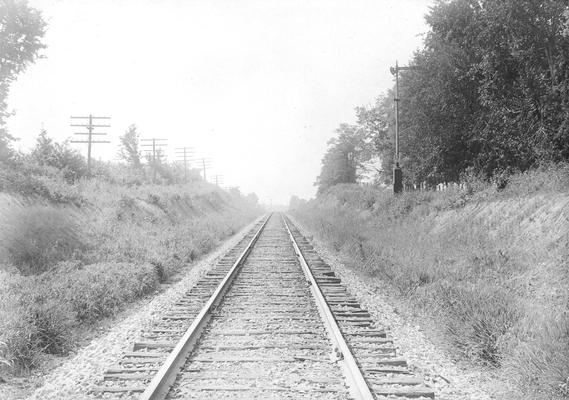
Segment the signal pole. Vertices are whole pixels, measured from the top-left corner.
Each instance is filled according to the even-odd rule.
[[[91,154],[92,144],[109,143],[111,142],[107,140],[99,140],[97,141],[93,140],[93,136],[106,136],[107,133],[98,132],[94,132],[94,129],[100,127],[110,127],[110,124],[99,124],[97,125],[93,123],[93,120],[110,120],[111,117],[94,116],[91,114],[88,116],[71,116],[71,119],[80,120],[79,122],[85,122],[82,124],[72,124],[69,126],[76,127],[86,127],[88,132],[74,132],[74,135],[88,135],[87,140],[72,140],[71,143],[88,143],[87,156],[87,175],[90,175],[91,171]]]
[[[395,75],[396,81],[396,91],[394,100],[396,105],[395,124],[395,165],[393,168],[393,190],[395,194],[401,193],[403,189],[403,185],[402,178],[403,178],[402,169],[400,168],[399,145],[399,100],[400,102],[399,93],[399,70],[417,70],[421,68],[417,66],[410,66],[398,67],[398,60],[395,66],[390,68],[390,72]]]
[[[176,156],[178,159],[177,161],[183,162],[184,166],[184,178],[185,182],[187,182],[187,178],[188,166],[190,159],[189,157],[193,155],[194,149],[191,147],[184,147],[180,148],[176,148],[175,150]]]
[[[152,180],[153,184],[156,180],[157,170],[157,164],[156,162],[158,154],[158,158],[163,154],[162,151],[163,147],[167,146],[167,143],[163,143],[169,139],[150,138],[152,139],[140,139],[141,142],[152,142],[150,143],[141,143],[141,147],[152,147],[152,160],[153,178]],[[151,150],[146,150],[149,151]]]

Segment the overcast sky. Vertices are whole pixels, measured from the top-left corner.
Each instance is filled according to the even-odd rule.
[[[45,40],[44,58],[24,72],[11,87],[9,106],[16,114],[8,120],[10,132],[21,139],[18,146],[25,151],[32,145],[43,124],[49,134],[60,141],[70,137],[75,130],[69,126],[71,115],[111,115],[111,128],[106,129],[112,144],[93,146],[93,157],[115,160],[119,137],[131,123],[137,124],[142,137],[167,138],[170,157],[175,147],[192,146],[197,154],[213,159],[213,174],[223,174],[225,185],[239,186],[244,193],[256,192],[262,201],[286,204],[292,194],[308,199],[315,194],[314,182],[318,174],[327,142],[340,122],[354,122],[354,107],[370,103],[394,83],[388,69],[397,60],[404,65],[420,45],[427,28],[423,18],[433,1],[423,0],[29,0],[30,5],[41,10],[49,25]],[[73,144],[84,153],[85,146]]]

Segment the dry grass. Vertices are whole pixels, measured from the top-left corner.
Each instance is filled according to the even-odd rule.
[[[94,179],[71,188],[45,184],[50,196],[30,199],[4,196],[0,199],[0,223],[3,227],[0,244],[1,265],[0,272],[0,371],[8,369],[23,371],[36,367],[45,354],[66,354],[75,344],[74,333],[79,326],[92,325],[102,318],[113,315],[126,304],[155,291],[162,282],[200,256],[212,250],[225,238],[234,233],[260,213],[259,207],[248,203],[243,197],[231,196],[209,184],[159,186],[153,185],[128,187]],[[66,198],[57,194],[60,190],[77,193],[82,202],[54,202],[53,198]]]
[[[569,356],[569,250],[569,181],[566,166],[548,171],[541,170],[513,177],[505,190],[497,191],[493,185],[480,184],[476,190],[449,192],[415,192],[394,198],[389,191],[364,187],[341,185],[296,211],[296,216],[337,250],[346,254],[362,274],[387,281],[417,308],[432,315],[439,321],[455,352],[465,358],[500,370],[514,385],[524,390],[526,398],[539,399],[568,398]]]
[[[2,231],[0,233],[0,241],[6,262],[16,267],[23,274],[28,275],[44,272],[61,261],[75,259],[88,248],[86,242],[82,236],[80,224],[69,210],[59,209],[52,206],[32,206],[14,209],[9,215],[4,218]]]

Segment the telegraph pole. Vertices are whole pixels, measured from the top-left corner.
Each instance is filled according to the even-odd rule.
[[[396,89],[394,101],[396,106],[395,123],[395,165],[393,169],[393,190],[395,194],[402,192],[403,188],[403,177],[402,170],[400,166],[399,145],[399,103],[400,99],[399,94],[399,70],[417,70],[421,68],[417,66],[409,66],[399,67],[397,60],[395,67],[390,67],[390,72],[395,75],[396,81]]]
[[[214,175],[215,185],[218,186],[223,185],[223,175]]]
[[[74,124],[73,123],[69,126],[76,127],[83,127],[87,128],[87,132],[74,132],[74,135],[87,135],[87,140],[72,140],[71,143],[88,143],[87,154],[87,175],[90,175],[91,171],[91,154],[92,144],[109,143],[111,142],[107,140],[99,140],[97,141],[93,140],[93,136],[106,136],[108,133],[98,132],[94,132],[94,128],[110,127],[110,124],[94,124],[93,120],[110,120],[111,117],[94,116],[91,114],[88,116],[71,116],[71,120],[77,120],[84,123]]]
[[[194,150],[192,147],[183,147],[181,148],[177,148],[176,147],[175,152],[177,159],[177,161],[182,162],[183,162],[184,168],[184,179],[186,183],[187,181],[188,166],[190,162],[190,158],[193,154]]]
[[[151,138],[149,139],[140,139],[141,142],[148,142],[146,143],[142,143],[140,147],[151,147],[152,155],[153,183],[156,181],[157,169],[157,159],[163,154],[162,152],[163,148],[167,146],[167,143],[165,143],[168,139]],[[146,150],[149,151],[151,150]]]
[[[205,180],[207,183],[207,177],[206,170],[209,168],[211,168],[211,164],[212,162],[210,158],[203,158],[203,157],[199,159],[198,160],[202,166],[204,182]]]

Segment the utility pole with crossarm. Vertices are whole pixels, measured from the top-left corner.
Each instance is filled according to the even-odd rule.
[[[141,143],[142,141],[141,147],[146,147],[151,149],[146,150],[147,152],[152,154],[152,163],[153,177],[152,182],[155,183],[157,174],[157,159],[164,155],[163,148],[167,146],[166,142],[168,139],[151,138],[149,139],[140,139]]]
[[[102,123],[94,124],[94,120],[100,120],[107,121],[111,119],[108,117],[94,116],[90,114],[89,116],[71,116],[71,120],[77,120],[84,123],[73,123],[69,126],[76,127],[83,127],[87,128],[87,132],[75,132],[74,135],[87,135],[87,140],[72,140],[71,143],[88,143],[87,154],[87,175],[90,176],[91,172],[91,150],[93,144],[110,143],[110,141],[106,140],[93,140],[93,136],[104,136],[108,134],[100,132],[94,132],[94,128],[109,127],[111,125]]]
[[[183,163],[184,167],[184,180],[186,183],[188,179],[187,175],[188,171],[188,167],[190,164],[190,160],[194,153],[194,151],[193,147],[183,147],[179,148],[175,148],[175,154],[178,162],[179,162]]]

